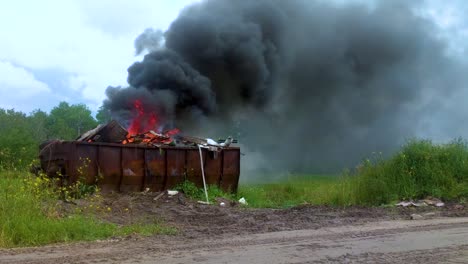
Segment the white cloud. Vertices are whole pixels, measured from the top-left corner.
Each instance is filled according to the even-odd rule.
[[[48,85],[35,79],[34,75],[23,68],[15,66],[8,62],[0,61],[0,92],[2,96],[0,98],[0,107],[6,109],[10,109],[14,108],[25,111],[30,111],[34,109],[34,107],[30,107],[30,102],[34,100],[38,95],[45,94],[49,94],[51,90]]]
[[[32,97],[37,94],[43,92],[50,92],[49,87],[44,83],[36,80],[34,76],[23,68],[17,67],[8,62],[4,62],[0,61],[0,72],[2,73],[0,76],[0,90],[2,94],[2,100],[4,96],[9,97]]]
[[[138,34],[148,27],[153,27],[165,29],[177,15],[180,9],[194,0],[182,0],[170,1],[156,0],[116,1],[104,0],[100,1],[82,0],[57,0],[37,1],[20,0],[2,4],[0,11],[0,61],[8,61],[32,71],[40,71],[59,68],[61,72],[70,74],[61,78],[69,79],[60,90],[54,89],[57,98],[73,96],[76,100],[85,102],[95,109],[100,105],[105,96],[104,92],[108,85],[126,85],[127,68],[135,61],[133,43]],[[59,102],[50,101],[52,107]],[[77,90],[81,98],[76,98]]]

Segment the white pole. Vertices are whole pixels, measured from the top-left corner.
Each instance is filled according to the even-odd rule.
[[[201,147],[202,146],[198,145],[199,150],[200,160],[202,175],[203,182],[205,195],[206,197],[206,203],[209,204],[209,200],[207,190],[205,178],[204,167],[203,163],[203,159]]]

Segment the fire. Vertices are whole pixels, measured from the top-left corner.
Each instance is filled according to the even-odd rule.
[[[134,106],[137,111],[137,115],[132,121],[128,129],[129,134],[132,135],[136,135],[136,134],[151,130],[155,130],[158,125],[158,119],[155,113],[153,112],[149,113],[145,113],[143,106],[140,100],[139,101],[138,99],[134,101]]]
[[[164,134],[168,136],[172,136],[177,134],[181,131],[179,129],[175,128],[173,129],[172,129],[164,133]]]
[[[133,119],[130,124],[127,130],[128,131],[127,138],[122,142],[123,144],[134,143],[157,144],[169,144],[173,143],[172,137],[180,132],[177,128],[172,129],[163,133],[156,132],[159,125],[159,120],[155,112],[146,113],[144,109],[143,105],[141,101],[137,99],[134,102],[134,106],[136,110],[137,114]]]

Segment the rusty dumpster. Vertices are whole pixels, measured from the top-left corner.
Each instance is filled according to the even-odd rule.
[[[201,170],[200,155],[198,147],[184,146],[180,147],[170,146],[153,147],[151,146],[130,144],[126,145],[113,143],[68,141],[53,141],[42,147],[39,156],[42,170],[46,172],[49,177],[60,177],[66,185],[80,180],[90,184],[97,183],[103,191],[142,191],[148,188],[152,191],[159,191],[169,189],[186,180],[190,181],[201,187],[203,183]],[[219,186],[223,190],[233,192],[237,191],[240,171],[240,149],[236,147],[229,147],[216,151],[211,151],[202,148],[203,166],[207,184]]]

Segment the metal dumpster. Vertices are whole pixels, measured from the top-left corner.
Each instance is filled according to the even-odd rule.
[[[152,191],[160,191],[172,188],[185,180],[190,181],[201,187],[203,183],[201,169],[199,149],[195,147],[175,147],[169,146],[155,147],[131,144],[127,145],[107,143],[72,141],[53,141],[42,147],[39,156],[42,168],[49,177],[59,177],[63,179],[64,184],[70,184],[80,180],[90,184],[96,183],[105,191],[142,191],[148,188]],[[240,149],[236,147],[229,147],[216,152],[210,151],[202,148],[203,164],[207,184],[219,186],[223,190],[233,192],[237,191],[240,171]]]

